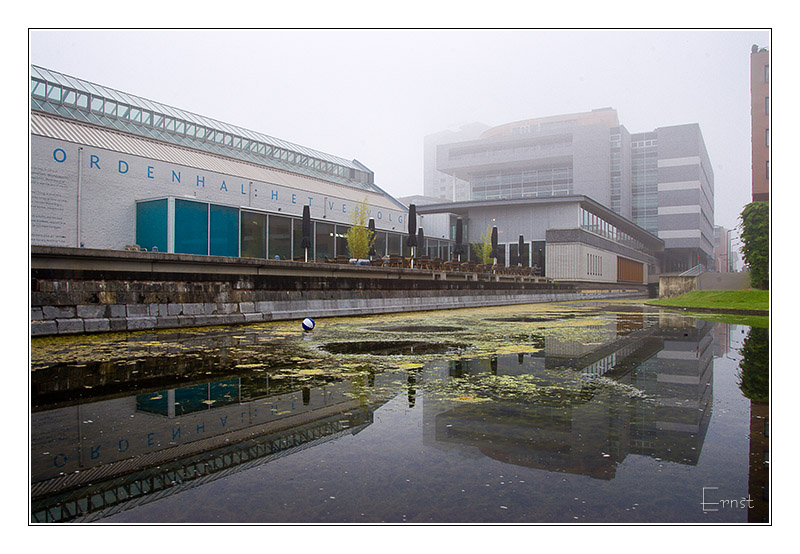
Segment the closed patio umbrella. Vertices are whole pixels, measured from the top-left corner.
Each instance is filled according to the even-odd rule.
[[[312,247],[311,236],[311,227],[310,206],[306,204],[303,208],[302,225],[302,237],[301,246],[305,251],[305,262],[308,262],[308,249]]]
[[[420,227],[418,230],[417,237],[417,247],[420,251],[424,253],[425,244],[425,240],[423,228]]]
[[[494,264],[496,264],[496,260],[499,256],[498,255],[498,230],[496,226],[492,228],[491,243],[491,256],[494,260]]]
[[[521,267],[523,264],[524,257],[523,254],[525,244],[523,235],[519,235],[518,250],[518,265]]]
[[[373,234],[370,236],[375,236],[375,220],[372,218],[370,218],[368,224],[368,230]],[[377,255],[375,248],[375,244],[373,240],[370,250],[368,254],[370,258],[371,258]]]
[[[408,222],[408,236],[406,244],[410,247],[414,247],[417,246],[416,235],[417,231],[416,218],[416,208],[414,204],[409,205]]]
[[[411,247],[411,268],[413,268],[413,259],[416,253],[415,248],[417,245],[417,238],[416,233],[417,229],[416,222],[416,208],[414,204],[409,204],[408,223],[408,237],[406,242],[407,246]]]
[[[455,239],[455,243],[454,252],[458,257],[459,261],[461,261],[460,257],[463,251],[463,221],[460,217],[456,219]]]

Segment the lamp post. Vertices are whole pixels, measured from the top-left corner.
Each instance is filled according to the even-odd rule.
[[[730,233],[734,230],[729,228],[726,232],[726,239],[727,247],[726,260],[727,272],[732,272],[731,255],[731,240]]]

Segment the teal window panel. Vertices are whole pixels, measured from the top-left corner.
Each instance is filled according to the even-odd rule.
[[[162,252],[167,252],[168,247],[167,222],[167,218],[168,208],[167,199],[139,202],[136,205],[136,243],[141,247],[151,251],[156,249]]]
[[[208,204],[199,202],[175,199],[175,228],[174,249],[175,253],[208,255]]]
[[[239,255],[239,212],[238,208],[215,205],[211,204],[210,209],[209,221],[210,227],[210,235],[209,254],[216,256],[231,256],[235,257]]]
[[[143,411],[164,416],[168,416],[168,392],[165,390],[157,392],[141,394],[136,396],[136,407],[137,411]]]
[[[209,398],[213,403],[214,408],[239,402],[240,392],[239,378],[213,382],[209,386]]]
[[[196,386],[183,387],[175,390],[175,411],[176,415],[182,415],[207,410],[211,404],[208,397],[209,393],[209,388],[208,384],[194,385]]]

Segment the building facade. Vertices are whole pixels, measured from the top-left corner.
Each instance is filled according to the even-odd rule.
[[[471,140],[479,138],[480,134],[490,127],[480,123],[471,123],[452,130],[447,130],[424,137],[424,155],[423,194],[428,197],[454,201],[469,199],[469,183],[452,175],[437,170],[437,147],[442,144]]]
[[[376,225],[378,254],[403,253],[407,208],[375,185],[373,172],[356,160],[348,160],[39,67],[32,67],[30,102],[31,161],[30,176],[31,245],[121,249],[133,244],[147,250],[192,254],[290,259],[305,258],[302,242],[302,207],[309,205],[312,222],[310,260],[348,254],[345,236],[356,206],[365,202]]]
[[[415,209],[427,226],[433,218],[444,218],[451,228],[451,238],[454,238],[456,221],[461,218],[464,230],[464,243],[469,244],[478,242],[496,226],[498,230],[498,265],[536,267],[539,273],[554,280],[579,282],[648,284],[651,274],[656,272],[657,258],[664,248],[664,241],[636,225],[585,195],[570,196],[519,199],[511,203],[505,200],[479,200],[420,205]],[[462,259],[476,259],[474,252],[467,251]]]
[[[750,77],[751,99],[751,132],[752,162],[752,201],[769,201],[770,161],[770,130],[769,126],[770,118],[770,52],[766,49],[753,45],[750,58],[751,73]]]
[[[659,260],[663,272],[679,272],[698,265],[713,266],[714,177],[699,125],[695,124],[661,127],[650,132],[631,134],[619,121],[616,110],[608,107],[587,112],[546,117],[510,123],[487,129],[477,139],[439,144],[436,153],[438,171],[470,185],[455,199],[461,201],[552,197],[575,195],[585,195],[665,241],[665,248]]]

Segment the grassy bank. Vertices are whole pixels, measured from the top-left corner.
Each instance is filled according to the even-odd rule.
[[[697,308],[732,310],[769,310],[769,291],[763,290],[741,290],[739,291],[693,291],[674,298],[654,300],[647,302],[652,305]]]

